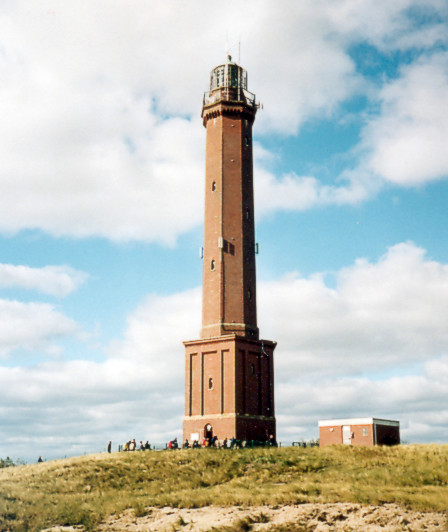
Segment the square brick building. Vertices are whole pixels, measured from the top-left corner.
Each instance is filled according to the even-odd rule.
[[[355,418],[351,419],[324,420],[318,422],[319,430],[319,441],[320,446],[341,444],[359,446],[390,445],[395,445],[400,443],[400,434],[399,421],[388,420],[373,418]]]

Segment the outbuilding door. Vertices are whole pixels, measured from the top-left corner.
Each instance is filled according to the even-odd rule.
[[[343,427],[342,425],[342,430],[343,444],[346,445],[351,445],[351,426],[345,425]]]

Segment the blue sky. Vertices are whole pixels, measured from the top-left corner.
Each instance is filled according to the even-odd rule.
[[[210,70],[225,59],[225,42],[236,60],[241,41],[241,64],[247,69],[249,88],[263,104],[254,125],[258,295],[259,324],[262,337],[276,340],[276,407],[279,439],[286,442],[317,437],[318,419],[376,416],[400,420],[404,440],[414,442],[448,441],[448,49],[448,5],[446,0],[357,1],[347,0],[228,2],[225,12],[217,1],[139,1],[110,3],[98,0],[63,4],[8,0],[0,8],[0,123],[0,455],[34,460],[39,454],[49,458],[104,449],[110,438],[116,445],[130,438],[163,442],[180,435],[183,411],[184,340],[196,339],[200,328],[201,261],[205,133],[200,117],[203,91],[207,90]]]

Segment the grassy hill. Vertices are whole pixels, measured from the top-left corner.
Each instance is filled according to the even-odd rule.
[[[105,517],[132,507],[137,517],[145,514],[145,507],[151,506],[198,507],[212,505],[279,505],[309,502],[353,502],[375,504],[394,502],[415,510],[426,511],[448,511],[448,445],[409,445],[411,446],[365,448],[344,446],[320,448],[300,448],[221,450],[212,449],[101,454],[0,469],[0,531],[38,530],[53,525],[82,525],[91,530]]]

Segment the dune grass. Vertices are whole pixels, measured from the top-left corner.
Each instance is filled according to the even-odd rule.
[[[145,515],[145,507],[154,506],[197,507],[212,505],[279,505],[312,502],[354,502],[370,504],[397,503],[415,510],[428,511],[448,511],[448,445],[411,445],[409,446],[365,448],[344,446],[321,448],[301,448],[222,450],[213,449],[100,454],[30,465],[24,465],[0,470],[0,531],[38,530],[53,525],[83,525],[86,530],[94,530],[96,525],[107,516],[133,507],[136,516]]]

